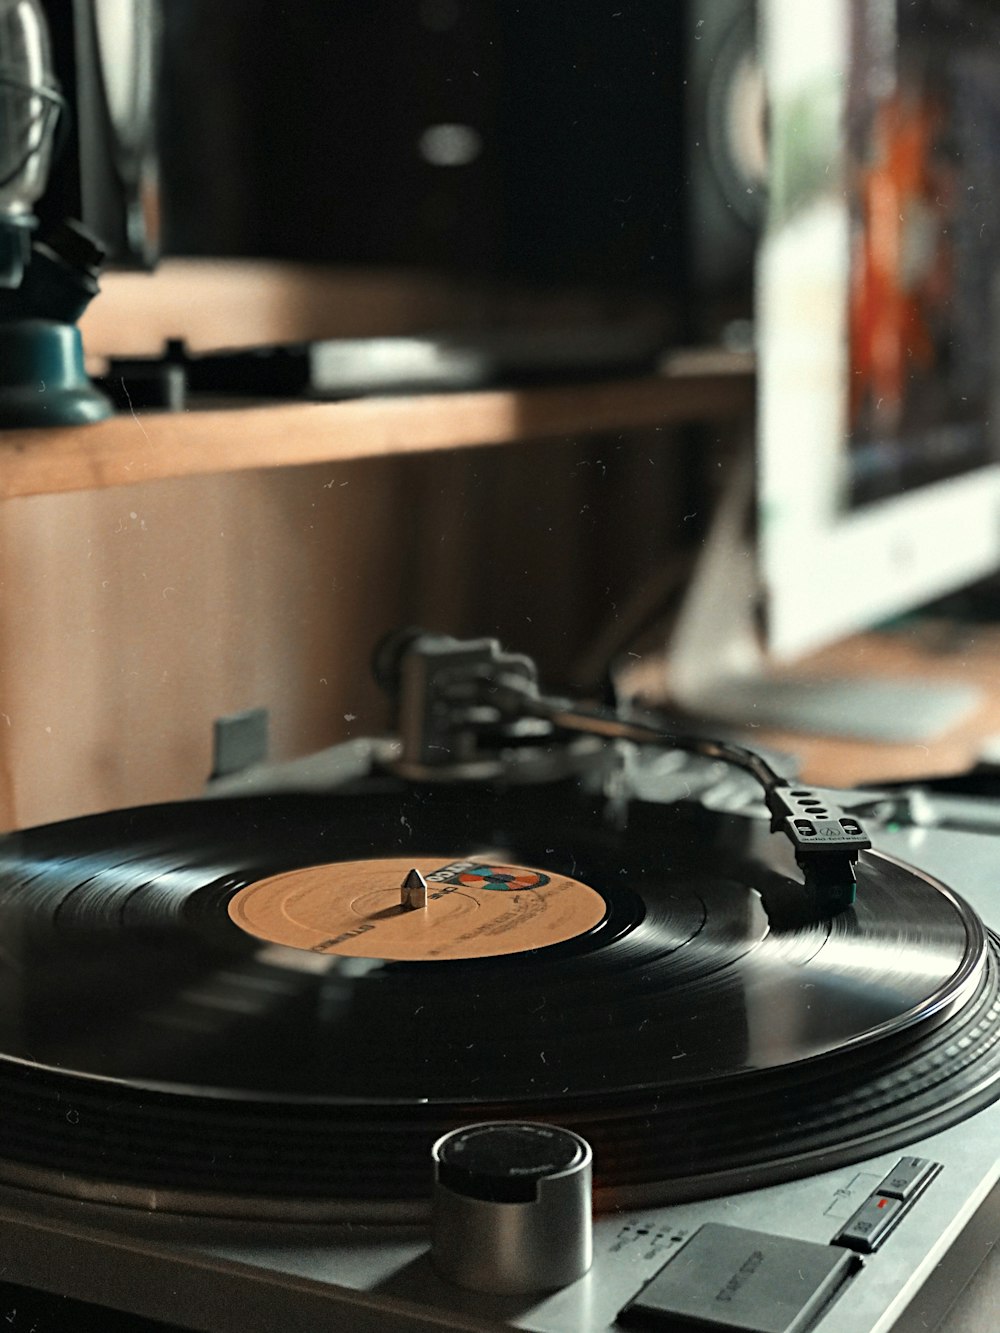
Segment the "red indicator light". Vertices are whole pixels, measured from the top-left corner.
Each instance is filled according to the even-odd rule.
[[[878,1209],[886,1207],[889,1201],[887,1198],[880,1198],[877,1205]]]

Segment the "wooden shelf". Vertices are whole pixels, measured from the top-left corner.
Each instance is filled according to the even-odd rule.
[[[180,413],[150,412],[120,415],[97,426],[0,432],[0,499],[113,487],[171,478],[508,443],[603,431],[638,429],[698,419],[725,420],[753,411],[754,382],[751,358],[742,355],[698,350],[670,354],[657,377],[545,388],[366,399],[321,404],[293,403],[229,407]]]

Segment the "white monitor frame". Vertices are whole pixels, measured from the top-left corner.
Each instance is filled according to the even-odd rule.
[[[758,427],[758,553],[765,603],[768,651],[777,660],[787,660],[972,581],[1000,565],[1000,465],[990,465],[849,511],[838,500],[844,489],[847,431],[849,228],[844,137],[850,31],[850,0],[762,0],[762,45],[771,121],[771,198],[768,222],[758,257],[759,420]],[[872,0],[893,23],[895,0]]]

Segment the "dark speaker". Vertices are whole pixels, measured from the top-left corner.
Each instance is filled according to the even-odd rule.
[[[690,0],[687,33],[687,91],[686,146],[690,195],[689,227],[692,279],[707,311],[713,311],[716,318],[750,312],[754,253],[765,207],[767,161],[765,88],[758,48],[755,0]]]
[[[302,0],[279,7],[256,0],[173,0],[165,7],[164,170],[168,250],[185,253],[248,254],[341,263],[406,265],[514,279],[538,286],[626,289],[700,316],[702,290],[749,292],[754,178],[759,118],[753,59],[753,15],[750,0],[618,0],[607,6],[570,0],[475,3],[465,0],[383,0],[361,6]]]

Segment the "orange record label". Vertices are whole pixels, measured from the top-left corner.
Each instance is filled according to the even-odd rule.
[[[606,903],[594,889],[563,875],[483,860],[451,860],[443,856],[414,856],[322,864],[289,871],[250,884],[236,893],[227,905],[230,918],[246,932],[269,942],[319,953],[403,961],[467,959],[517,953],[552,945],[578,936],[594,928],[605,917]],[[415,868],[426,882],[426,905],[413,906],[404,901],[403,882]]]

